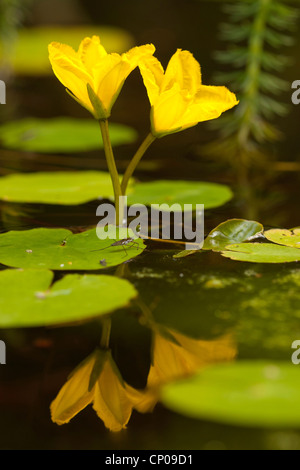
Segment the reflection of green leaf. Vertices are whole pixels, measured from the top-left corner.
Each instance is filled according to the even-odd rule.
[[[165,406],[181,414],[194,418],[211,420],[235,425],[273,427],[283,426],[288,427],[300,427],[300,410],[299,399],[300,377],[298,369],[292,363],[278,362],[272,363],[256,361],[242,361],[232,364],[226,364],[210,367],[190,379],[167,385],[162,392],[162,400]]]
[[[10,56],[10,63],[15,73],[32,76],[35,75],[44,75],[53,74],[48,57],[48,44],[52,42],[58,42],[70,45],[76,50],[84,37],[90,37],[93,35],[99,35],[102,43],[108,52],[124,52],[132,46],[134,41],[131,35],[125,31],[119,28],[103,26],[77,26],[73,27],[67,26],[62,27],[39,27],[24,29],[19,31],[16,43]],[[0,61],[3,53],[0,46]]]
[[[240,219],[231,219],[224,222],[219,225],[211,231],[205,240],[203,247],[203,249],[208,250],[220,251],[224,249],[227,245],[231,244],[244,242],[257,235],[263,231],[263,226],[258,222]]]
[[[293,231],[289,230],[281,229],[272,229],[267,231],[266,232],[265,230],[264,235],[268,240],[278,244],[297,248],[300,248],[300,229],[294,229]]]
[[[131,230],[119,228],[117,234],[116,238],[111,225],[108,232],[110,239],[100,240],[96,234],[96,229],[92,229],[78,234],[73,234],[69,230],[63,229],[51,229],[39,228],[26,231],[12,231],[0,235],[0,262],[5,265],[13,267],[28,268],[44,268],[56,270],[97,270],[120,264],[139,255],[145,248],[143,241],[139,238],[125,246],[110,246],[118,239],[122,239],[135,236]]]
[[[298,249],[286,246],[281,246],[272,244],[256,243],[242,243],[238,244],[228,245],[222,253],[223,256],[234,260],[261,263],[280,263],[291,262],[300,260],[300,253]]]
[[[152,204],[180,204],[182,208],[184,204],[193,204],[193,209],[196,210],[195,204],[204,204],[204,209],[214,208],[222,205],[229,201],[232,197],[232,192],[228,186],[212,183],[189,181],[177,181],[162,180],[145,183],[137,183],[133,191],[128,198],[128,204],[142,204],[150,206]]]
[[[72,205],[81,204],[101,198],[113,199],[114,194],[110,176],[108,172],[92,171],[76,171],[72,172],[42,172],[26,174],[13,174],[0,178],[0,199],[10,202],[17,202],[38,203],[53,204]]]
[[[103,146],[100,130],[97,122],[93,119],[77,119],[62,117],[61,118],[43,119],[39,119],[29,118],[18,121],[14,121],[3,124],[0,128],[0,139],[4,148],[45,153],[71,153],[92,150],[102,148]],[[113,146],[135,142],[137,135],[132,128],[124,125],[112,123],[110,126],[110,137]]]
[[[126,306],[133,297],[137,296],[134,288],[129,282],[113,276],[101,275],[86,275],[70,274],[51,285],[53,278],[53,272],[46,270],[5,270],[0,273],[0,288],[1,292],[0,305],[0,328],[36,326],[59,324],[87,319],[112,312],[117,309]]]

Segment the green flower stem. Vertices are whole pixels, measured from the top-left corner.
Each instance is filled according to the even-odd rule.
[[[100,341],[100,345],[101,349],[109,349],[109,345],[111,330],[111,318],[109,317],[105,318],[104,317],[101,321],[102,325],[102,332]]]
[[[126,194],[127,187],[130,179],[138,164],[146,151],[156,138],[151,132],[150,132],[140,146],[128,166],[126,170],[122,180],[121,187],[122,194]]]
[[[112,182],[113,186],[114,195],[116,212],[116,225],[118,227],[121,213],[123,219],[123,209],[120,205],[120,198],[122,195],[122,193],[119,176],[115,162],[113,152],[109,135],[108,120],[104,119],[99,121],[101,131],[106,159]]]

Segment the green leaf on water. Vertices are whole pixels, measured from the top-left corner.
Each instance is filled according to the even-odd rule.
[[[137,294],[134,287],[127,281],[114,276],[102,275],[87,275],[69,274],[53,284],[53,272],[46,270],[25,269],[27,270],[5,270],[0,272],[0,288],[1,292],[0,305],[0,328],[44,326],[56,324],[62,324],[88,319],[113,312],[115,310],[126,306]]]
[[[213,366],[188,379],[166,385],[162,391],[161,398],[164,405],[174,411],[189,417],[225,423],[235,425],[261,427],[300,427],[300,408],[299,399],[300,377],[298,369],[292,363],[282,362],[243,361],[234,363]]]
[[[141,183],[136,183],[133,191],[128,197],[128,204],[143,204],[148,206],[156,204],[179,204],[183,208],[184,204],[193,204],[193,210],[196,210],[196,204],[204,204],[204,209],[211,209],[222,205],[229,201],[234,196],[228,186],[213,183],[176,180],[173,181],[165,180]],[[163,210],[169,210],[167,208]]]
[[[18,202],[55,204],[68,205],[81,204],[101,198],[114,199],[113,190],[109,173],[96,171],[83,171],[65,172],[42,172],[26,174],[12,174],[0,178],[0,199],[9,202]],[[128,205],[135,204],[142,204],[146,205],[167,203],[168,204],[178,203],[181,207],[185,204],[193,204],[193,208],[196,209],[196,204],[205,204],[205,208],[212,208],[226,203],[232,196],[231,190],[226,186],[210,183],[182,181],[160,181],[148,183],[136,182],[132,178],[128,191]]]
[[[108,52],[116,52],[121,53],[126,51],[134,45],[134,40],[130,33],[122,29],[109,26],[97,26],[93,25],[81,26],[63,26],[65,27],[44,26],[19,29],[15,44],[10,42],[9,62],[15,74],[32,76],[39,75],[53,75],[48,56],[48,44],[54,41],[72,46],[77,51],[80,43],[83,38],[97,35],[101,37],[101,42]],[[1,41],[0,48],[0,59],[5,57],[6,51],[3,47],[5,42]]]
[[[225,250],[221,253],[223,256],[234,260],[251,262],[258,263],[281,263],[299,261],[300,259],[300,253],[298,249],[292,247],[261,243],[241,243],[239,244],[228,245]]]
[[[133,232],[125,228],[119,228],[115,234],[113,226],[109,226],[107,234],[109,238],[101,241],[96,234],[96,229],[92,229],[81,233],[75,234],[66,229],[53,229],[39,228],[26,231],[11,231],[0,235],[0,263],[7,266],[22,268],[40,268],[58,270],[98,270],[121,264],[141,254],[145,247],[143,240],[138,238],[124,246],[111,246],[115,241],[131,237],[135,238]]]
[[[206,238],[202,249],[206,250],[221,251],[230,244],[232,244],[244,242],[262,233],[263,229],[263,225],[257,222],[241,219],[231,219],[222,223],[212,230]]]
[[[287,246],[294,247],[299,249],[300,247],[300,228],[292,230],[280,229],[272,229],[264,232],[264,236],[270,241],[274,243]]]
[[[69,153],[89,151],[104,148],[98,123],[93,119],[77,119],[66,117],[58,117],[60,118],[44,119],[27,118],[17,121],[13,121],[3,124],[0,128],[0,140],[1,144],[4,148],[42,153]],[[113,146],[132,143],[137,139],[137,133],[133,128],[120,124],[112,123],[110,126],[110,137]]]
[[[8,175],[0,178],[0,199],[9,202],[17,202],[71,205],[81,204],[101,198],[108,199],[113,199],[114,195],[110,176],[108,172],[92,171],[82,171],[66,172],[61,171],[57,172],[42,172],[22,174],[20,173]]]

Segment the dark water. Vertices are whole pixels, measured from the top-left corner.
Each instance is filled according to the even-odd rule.
[[[0,448],[5,449],[286,449],[300,449],[300,433],[295,430],[238,427],[187,418],[174,413],[157,404],[153,412],[144,415],[134,411],[126,431],[115,434],[107,431],[91,407],[87,407],[68,424],[60,427],[51,422],[49,406],[73,369],[98,346],[102,327],[95,321],[66,327],[1,330],[1,337],[7,344],[7,365],[0,368]],[[181,247],[163,243],[147,242],[147,248],[143,254],[124,266],[121,275],[132,282],[138,291],[142,305],[149,309],[156,323],[190,337],[211,341],[229,333],[233,339],[238,359],[277,359],[290,360],[290,343],[300,335],[300,322],[288,297],[283,291],[281,298],[276,297],[273,281],[290,273],[291,267],[284,265],[252,265],[230,261],[214,254],[207,253],[176,260],[172,257]],[[229,184],[235,191],[236,197],[225,206],[205,213],[205,233],[229,218],[246,217],[250,210],[265,227],[294,227],[300,224],[298,204],[300,198],[299,171],[271,171],[262,176],[265,180],[258,193],[254,185],[255,203],[239,198],[235,171],[223,161],[211,161],[201,155],[201,145],[209,140],[209,127],[205,124],[155,142],[136,173],[141,180],[166,179],[195,179]],[[116,24],[133,30],[139,42],[156,41],[162,56],[167,56],[174,46],[197,50],[207,64],[207,77],[212,74],[213,61],[211,52],[216,44],[215,29],[220,12],[218,7],[189,2],[189,15],[186,7],[183,15],[179,15],[180,2],[166,2],[163,9],[158,2],[152,2],[152,13],[157,20],[145,27],[148,19],[136,2],[128,2],[136,7],[135,18],[141,18],[139,27],[125,14],[124,7],[119,7]],[[145,386],[150,363],[151,331],[139,322],[142,309],[139,304],[116,312],[112,317],[111,349],[124,379],[137,389]],[[64,115],[86,117],[85,113],[65,95],[63,89],[52,79],[31,79],[18,77],[10,83],[9,91],[14,103],[4,109],[0,121],[27,116],[46,117]],[[95,213],[98,203],[92,202],[77,207],[1,203],[1,231],[28,229],[38,227],[65,227],[75,231],[93,226],[98,222]],[[11,172],[52,171],[71,169],[105,169],[104,153],[91,152],[70,157],[66,155],[41,155],[0,150],[0,169],[2,176]],[[143,138],[148,129],[148,103],[136,72],[128,80],[114,109],[113,120],[134,126]],[[285,138],[275,148],[279,161],[299,161],[299,110],[294,106],[288,119],[278,122]],[[118,168],[125,168],[136,146],[117,147]],[[270,301],[264,309],[244,309],[243,302],[256,298],[259,303],[267,290]],[[95,2],[85,2],[90,13],[100,18]],[[205,40],[208,27],[212,27],[212,44],[206,49]],[[205,13],[211,20],[204,33],[200,16]],[[108,23],[113,21],[111,9],[107,7],[102,12]],[[296,64],[288,73],[295,79],[300,67]],[[120,275],[120,269],[110,268],[106,273]],[[216,284],[222,284],[222,289],[214,288]],[[295,293],[293,302],[299,301]]]

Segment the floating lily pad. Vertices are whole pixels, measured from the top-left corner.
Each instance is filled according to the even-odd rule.
[[[113,199],[113,190],[109,173],[94,171],[80,171],[76,172],[42,172],[26,174],[14,174],[0,178],[0,199],[9,202],[16,202],[58,204],[66,205],[81,204],[101,198]],[[196,204],[205,204],[205,208],[211,208],[226,203],[232,196],[231,190],[226,186],[210,183],[175,181],[162,181],[149,183],[135,182],[131,180],[128,190],[128,205],[135,204],[149,205],[166,203],[171,204],[178,203],[182,206],[191,203],[196,210]]]
[[[62,279],[52,284],[54,273],[47,270],[39,270],[30,269],[26,270],[5,270],[0,272],[0,288],[1,292],[0,305],[0,328],[40,326],[67,323],[87,319],[112,312],[127,305],[137,294],[133,286],[127,281],[114,276],[102,275],[88,275],[68,274]]]
[[[91,171],[65,172],[44,172],[21,174],[13,174],[0,178],[0,199],[9,202],[41,203],[50,204],[72,205],[81,204],[101,198],[113,199],[113,189],[109,172]]]
[[[182,209],[184,204],[193,204],[193,210],[196,210],[196,204],[204,204],[204,209],[208,209],[220,206],[229,201],[233,196],[232,192],[228,186],[213,183],[175,180],[176,181],[163,180],[144,183],[137,183],[133,191],[128,198],[128,204],[142,204],[150,206],[152,204],[166,204],[170,205],[175,204],[179,204]]]
[[[221,253],[223,256],[234,260],[261,263],[282,263],[298,261],[300,260],[300,253],[298,249],[292,247],[261,243],[243,243],[226,246],[226,250]]]
[[[227,245],[232,244],[244,242],[260,234],[263,230],[263,226],[258,222],[240,219],[231,219],[222,223],[212,230],[206,238],[202,249],[207,250],[222,251]]]
[[[132,36],[126,31],[116,27],[98,26],[79,26],[47,27],[35,27],[19,30],[15,45],[10,44],[10,52],[9,57],[10,63],[15,73],[32,76],[37,75],[52,75],[52,71],[48,57],[48,44],[54,41],[70,45],[77,51],[80,43],[84,37],[90,37],[94,35],[100,36],[102,43],[108,52],[124,52],[133,46],[134,41]],[[0,61],[7,52],[0,47]]]
[[[114,232],[114,227],[110,226],[107,233],[110,238],[101,241],[96,234],[96,229],[92,229],[81,233],[75,234],[65,229],[51,229],[39,228],[26,231],[12,231],[0,235],[0,263],[8,266],[22,268],[44,268],[56,270],[97,270],[112,266],[118,265],[139,255],[145,248],[143,240],[139,238],[125,246],[111,246],[115,241],[130,237],[135,237],[132,231],[125,229],[118,229],[116,235]]]
[[[297,248],[300,248],[300,229],[289,230],[281,229],[273,229],[264,232],[264,235],[268,240],[278,244]]]
[[[14,121],[3,124],[0,128],[0,140],[3,147],[11,149],[44,153],[70,153],[93,150],[103,148],[103,144],[98,123],[93,119],[76,119],[64,117],[49,119],[39,119],[29,118],[18,121]],[[113,146],[131,143],[137,139],[137,134],[135,130],[127,126],[113,123],[110,126],[110,137]]]
[[[300,412],[299,395],[300,379],[299,370],[292,363],[278,362],[273,363],[257,361],[242,361],[231,364],[224,364],[208,368],[190,379],[167,385],[162,392],[162,403],[172,410],[189,417],[245,426],[282,427],[300,427]]]

